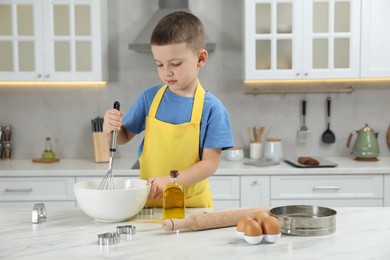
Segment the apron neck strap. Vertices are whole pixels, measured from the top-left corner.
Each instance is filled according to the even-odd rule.
[[[200,123],[202,115],[204,102],[205,94],[205,92],[199,81],[198,81],[196,89],[194,98],[194,102],[192,111],[191,122],[195,122]]]
[[[192,108],[191,122],[198,122],[198,124],[201,120],[204,102],[205,92],[199,81],[198,81],[194,97],[193,110]],[[160,103],[164,95],[164,94],[168,87],[169,86],[165,84],[164,86],[159,89],[154,98],[152,102],[151,106],[149,110],[148,116],[155,118]]]

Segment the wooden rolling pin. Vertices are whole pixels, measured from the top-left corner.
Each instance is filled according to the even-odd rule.
[[[226,227],[235,226],[238,222],[241,217],[246,216],[254,217],[255,213],[262,211],[268,211],[268,208],[244,208],[242,209],[232,210],[207,213],[197,214],[192,215],[183,219],[167,219],[163,220],[162,225],[163,230],[168,231],[173,231],[185,229],[194,230],[194,231],[199,230],[212,229]]]

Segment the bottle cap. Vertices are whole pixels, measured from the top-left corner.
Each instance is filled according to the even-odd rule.
[[[178,178],[176,177],[180,174],[178,174],[178,170],[171,170],[170,172],[170,176],[173,178]]]

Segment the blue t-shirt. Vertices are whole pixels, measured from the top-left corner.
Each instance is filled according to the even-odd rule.
[[[231,148],[234,144],[229,116],[227,111],[218,98],[214,97],[210,92],[206,92],[205,97],[200,128],[200,151],[204,151],[203,148],[220,148],[223,150]],[[179,96],[170,91],[168,87],[158,108],[156,116],[158,120],[173,124],[182,124],[190,121],[194,97],[187,97]],[[138,134],[145,130],[145,122],[152,102],[156,94],[163,85],[158,85],[142,92],[124,116],[123,121],[124,125],[131,133]],[[143,147],[143,140],[138,151],[138,156],[141,155]]]

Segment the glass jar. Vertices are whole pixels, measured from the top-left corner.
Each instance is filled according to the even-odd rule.
[[[10,125],[7,125],[2,127],[2,141],[11,141],[11,139],[12,129]]]
[[[10,142],[3,142],[2,154],[2,158],[5,159],[11,159],[12,155],[12,147]]]

